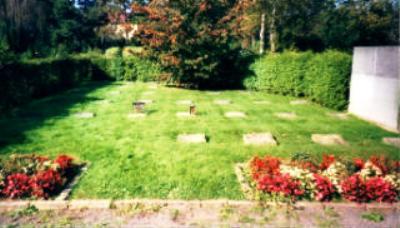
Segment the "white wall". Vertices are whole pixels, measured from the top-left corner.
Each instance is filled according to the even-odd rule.
[[[349,112],[364,119],[374,122],[386,129],[399,132],[400,130],[400,74],[399,70],[400,60],[400,47],[396,46],[388,47],[356,47],[354,50],[352,72],[350,87],[350,99]]]

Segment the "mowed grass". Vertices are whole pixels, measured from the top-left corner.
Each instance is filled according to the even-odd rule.
[[[387,132],[366,122],[351,117],[347,120],[340,120],[327,114],[333,111],[314,104],[300,105],[292,105],[288,103],[296,98],[271,95],[261,92],[223,91],[219,94],[213,94],[205,91],[187,90],[159,86],[156,90],[151,88],[150,84],[139,83],[127,84],[111,84],[91,83],[55,96],[33,102],[15,111],[14,115],[0,120],[0,156],[7,156],[12,153],[36,153],[51,156],[63,153],[72,155],[79,159],[90,163],[89,170],[73,191],[73,198],[134,198],[212,199],[217,198],[242,199],[242,195],[234,173],[233,167],[235,163],[247,161],[251,156],[268,154],[288,158],[296,152],[308,152],[320,158],[325,153],[332,153],[343,158],[350,158],[358,156],[366,158],[372,154],[380,154],[399,159],[400,157],[398,148],[383,144],[382,137],[399,135]],[[271,132],[279,142],[279,146],[245,146],[242,141],[242,135],[251,132]],[[311,142],[312,133],[339,133],[350,143],[346,146],[322,146]],[[134,120],[126,117],[132,110],[132,102],[138,99],[152,99],[155,103],[145,106],[148,113],[147,118]],[[176,141],[177,135],[184,133],[205,133],[208,138],[207,144],[183,144]],[[180,100],[193,100],[197,106],[198,114],[195,118],[183,119],[176,117],[176,111],[188,111],[188,106],[175,104]],[[241,111],[247,114],[246,119],[229,119],[223,116],[226,111]],[[299,117],[295,120],[282,120],[275,116],[275,112],[295,112]],[[72,114],[83,111],[96,113],[96,117],[89,119],[78,119]],[[217,99],[229,99],[233,103],[228,105],[216,105],[212,102]],[[254,101],[268,100],[271,104],[255,104]],[[145,93],[153,90],[153,94]]]

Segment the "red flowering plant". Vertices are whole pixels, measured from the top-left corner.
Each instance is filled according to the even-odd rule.
[[[27,175],[23,173],[14,173],[16,174],[9,175],[6,179],[6,180],[5,186],[2,192],[6,197],[13,198],[18,198],[25,197],[30,195],[32,189],[30,183],[30,177]]]
[[[250,167],[252,178],[255,180],[257,180],[265,175],[271,175],[278,174],[279,172],[279,167],[281,163],[280,159],[269,156],[265,156],[264,158],[260,158],[257,156],[250,161]]]
[[[73,165],[73,158],[69,156],[65,155],[59,155],[54,161],[54,163],[58,165],[61,170],[65,170],[70,169]]]
[[[249,165],[252,181],[259,192],[259,196],[263,198],[267,198],[270,200],[284,200],[288,199],[292,201],[302,197],[305,193],[305,189],[303,183],[297,177],[293,177],[288,173],[281,173],[281,167],[282,163],[280,159],[273,157],[269,156],[265,156],[264,158],[255,157],[250,161]]]
[[[390,183],[381,177],[374,177],[367,180],[366,180],[365,184],[368,198],[373,201],[391,203],[396,202],[398,199],[398,194],[396,191],[395,187]]]
[[[72,158],[66,155],[60,155],[53,161],[44,156],[28,155],[12,155],[9,160],[0,161],[0,194],[2,197],[13,198],[21,198],[34,196],[38,198],[44,198],[46,199],[60,192],[65,184],[72,179],[73,176],[77,174],[79,165],[74,162]]]
[[[353,161],[353,163],[356,169],[356,171],[358,171],[364,168],[365,163],[363,159],[361,158],[354,158]]]
[[[362,203],[360,202],[368,202],[369,200],[365,183],[362,177],[358,174],[354,174],[348,178],[343,181],[341,185],[342,189],[342,196],[346,199],[350,201]]]
[[[31,180],[32,194],[33,195],[39,198],[44,198],[46,199],[58,192],[59,192],[61,188],[63,185],[64,181],[60,174],[56,171],[52,169],[40,172],[33,176]]]
[[[56,169],[60,171],[61,174],[69,178],[75,175],[76,165],[74,165],[73,161],[75,160],[71,157],[67,155],[59,155],[54,161],[55,166],[56,164]]]
[[[289,197],[293,202],[297,197],[301,197],[304,193],[304,190],[301,189],[301,185],[300,181],[292,179],[289,174],[283,174],[277,173],[279,174],[271,175],[265,175],[261,177],[258,181],[258,185],[257,188],[262,191],[266,193],[272,194],[272,196],[276,196]]]
[[[328,178],[318,174],[314,173],[315,185],[315,199],[319,201],[330,201],[334,196],[336,192],[334,186]]]
[[[299,167],[304,169],[309,170],[309,171],[314,173],[318,171],[319,167],[314,163],[310,161],[306,161],[298,163],[298,165]]]
[[[336,159],[334,155],[323,155],[323,159],[320,165],[320,169],[323,170],[325,170],[336,161]]]

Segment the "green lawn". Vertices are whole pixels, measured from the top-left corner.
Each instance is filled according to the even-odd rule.
[[[385,136],[397,136],[351,116],[349,120],[340,120],[327,115],[331,110],[312,104],[294,106],[288,103],[295,98],[272,95],[260,92],[223,91],[218,95],[200,91],[161,87],[154,89],[149,88],[149,84],[110,84],[92,83],[49,98],[39,100],[22,107],[11,116],[0,120],[0,156],[7,156],[12,153],[35,153],[53,156],[62,153],[70,154],[90,163],[88,172],[73,191],[73,198],[170,198],[199,199],[222,198],[239,199],[243,197],[235,178],[233,167],[235,163],[245,161],[256,154],[268,154],[285,157],[289,157],[296,152],[303,151],[311,153],[319,157],[324,153],[331,153],[348,158],[356,156],[367,157],[372,154],[382,154],[399,159],[398,149],[381,143],[381,138]],[[251,132],[272,132],[279,142],[279,146],[252,147],[243,145],[242,134]],[[349,146],[323,146],[313,143],[310,138],[312,133],[339,133],[349,142]],[[144,120],[132,120],[127,118],[127,114],[132,111],[132,101],[142,98],[153,99],[154,103],[146,107],[149,114]],[[179,133],[205,133],[209,140],[206,144],[190,145],[177,143],[176,138]],[[176,100],[192,100],[197,104],[198,116],[194,118],[183,120],[176,117],[176,112],[188,110],[186,106],[176,105]],[[224,111],[244,111],[248,116],[244,119],[227,119],[224,115]],[[276,117],[274,112],[292,112],[299,116],[297,120],[282,120]],[[96,112],[96,117],[91,119],[78,119],[72,114],[82,111]],[[229,99],[234,103],[224,106],[212,104],[214,99]],[[271,104],[253,104],[257,100],[269,100]],[[154,91],[154,94],[145,96],[145,91]],[[102,102],[102,98],[111,101],[109,104]],[[112,91],[122,91],[113,95]]]

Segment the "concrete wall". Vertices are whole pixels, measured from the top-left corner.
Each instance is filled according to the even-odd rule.
[[[354,48],[352,72],[350,87],[350,99],[349,112],[364,119],[374,122],[387,129],[398,132],[400,131],[400,73],[399,69],[400,61],[400,46],[389,46],[387,47],[358,47]]]

